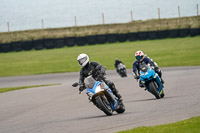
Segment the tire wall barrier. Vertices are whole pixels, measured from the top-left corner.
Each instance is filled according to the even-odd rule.
[[[4,43],[0,44],[0,52],[7,52],[11,51],[12,47],[13,46],[9,43]]]
[[[138,33],[128,33],[128,40],[130,41],[134,41],[138,40]]]
[[[107,35],[96,35],[96,40],[97,44],[103,44],[107,42]]]
[[[61,48],[65,46],[66,45],[65,40],[65,38],[59,38],[54,40],[55,46],[57,48]]]
[[[150,31],[149,33],[148,31],[148,36],[149,40],[152,40],[157,38],[157,32]]]
[[[86,37],[77,37],[76,40],[78,46],[82,46],[86,45],[87,42]]]
[[[91,36],[86,36],[87,43],[88,45],[92,45],[96,44],[96,35],[89,35]]]
[[[148,38],[148,32],[138,32],[138,39],[141,40],[147,40]]]
[[[195,28],[191,29],[190,28],[186,29],[177,29],[158,31],[150,31],[136,32],[130,33],[110,34],[92,35],[77,37],[73,37],[57,38],[53,39],[49,38],[50,39],[44,39],[28,41],[20,41],[9,43],[0,43],[0,52],[7,52],[14,51],[18,52],[23,50],[27,51],[32,49],[39,50],[46,48],[46,49],[61,48],[66,46],[71,47],[76,45],[78,46],[91,45],[108,43],[123,42],[127,41],[146,40],[162,39],[167,38],[173,38],[191,36],[195,36],[200,35],[200,28]]]
[[[66,45],[70,47],[74,46],[76,43],[76,37],[69,37],[65,39]]]
[[[127,41],[128,37],[128,33],[124,33],[120,34],[117,34],[117,37],[119,42],[123,42]]]
[[[33,43],[33,48],[36,50],[40,50],[44,48],[44,39],[40,39],[42,40],[34,40]]]
[[[162,31],[158,31],[156,32],[158,40],[159,39],[164,39],[169,37],[169,31],[168,30],[164,30]]]
[[[51,49],[55,48],[55,45],[54,40],[56,39],[45,39],[44,42],[44,47],[47,49]]]
[[[189,29],[180,29],[179,32],[179,37],[185,37],[189,35]]]
[[[22,51],[22,46],[23,42],[13,42],[11,43],[12,47],[12,51],[17,51],[15,52]]]
[[[174,30],[169,30],[169,38],[174,38],[178,37],[178,30],[176,29],[172,29]]]
[[[117,34],[107,34],[107,42],[109,43],[113,43],[117,42],[118,38],[117,40]]]
[[[193,37],[194,36],[200,35],[200,29],[196,28],[194,29],[190,29],[189,33],[191,34],[189,35]]]
[[[26,51],[34,49],[33,48],[33,41],[24,41],[22,44],[22,45],[23,50],[27,50]]]

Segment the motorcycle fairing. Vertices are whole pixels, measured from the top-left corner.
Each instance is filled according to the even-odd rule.
[[[140,80],[145,82],[154,78],[155,78],[156,72],[155,74],[155,70],[154,72],[149,66],[147,72],[140,71]]]
[[[160,78],[157,74],[156,79],[157,84],[158,82],[159,94],[162,94],[162,90],[163,86]]]
[[[97,86],[98,86],[102,83],[99,81],[95,81],[94,86],[93,84],[93,88],[86,88],[87,92],[86,90],[86,93],[93,92],[91,93],[96,94],[95,90]]]
[[[105,84],[106,89],[108,92],[107,95],[110,95],[108,94],[109,92],[111,97],[113,98],[110,99],[114,99],[110,101],[112,101],[112,105],[111,103],[110,105],[113,111],[117,109],[118,108],[118,104],[117,100],[115,100],[112,96],[113,94],[113,93],[109,87]],[[94,85],[92,89],[88,88],[86,88],[87,92],[86,90],[86,94],[91,93],[95,94],[93,95],[97,94],[95,91],[97,87],[101,85],[103,83],[99,81],[95,81]]]
[[[162,88],[163,88],[160,77],[156,74],[154,70],[153,71],[149,65],[147,72],[146,70],[146,72],[140,71],[140,79],[142,83],[144,83],[150,80],[155,79],[158,84],[159,92],[161,95],[162,93]]]

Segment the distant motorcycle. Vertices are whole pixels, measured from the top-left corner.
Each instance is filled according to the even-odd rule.
[[[151,93],[158,99],[163,98],[165,94],[164,93],[163,89],[163,85],[160,78],[150,66],[145,64],[146,63],[141,63],[140,66],[140,79],[143,84],[145,84],[147,90]]]
[[[118,101],[117,97],[114,96],[112,91],[111,90],[105,83],[100,81],[96,81],[92,76],[90,76],[85,79],[86,94],[88,95],[88,99],[98,108],[103,111],[106,115],[111,116],[115,110],[118,113],[123,113],[125,111],[125,107],[122,101]],[[72,85],[74,87],[78,87],[76,86],[81,85],[77,82]]]
[[[126,70],[126,68],[124,64],[120,63],[121,64],[118,64],[116,69],[117,69],[118,74],[122,77],[127,77]]]

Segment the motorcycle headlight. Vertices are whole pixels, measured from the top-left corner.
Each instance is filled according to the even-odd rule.
[[[100,86],[100,85],[96,87],[95,92],[96,93],[100,92],[101,90],[102,92],[102,88]]]
[[[154,75],[154,79],[155,78],[158,76],[157,73]]]

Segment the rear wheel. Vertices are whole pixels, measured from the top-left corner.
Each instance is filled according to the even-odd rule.
[[[97,106],[107,115],[110,116],[114,113],[113,112],[108,101],[105,97],[101,96],[100,96],[96,98],[96,102]]]
[[[158,86],[153,82],[150,82],[148,85],[149,92],[153,94],[157,99],[160,99],[160,95],[158,90]]]

